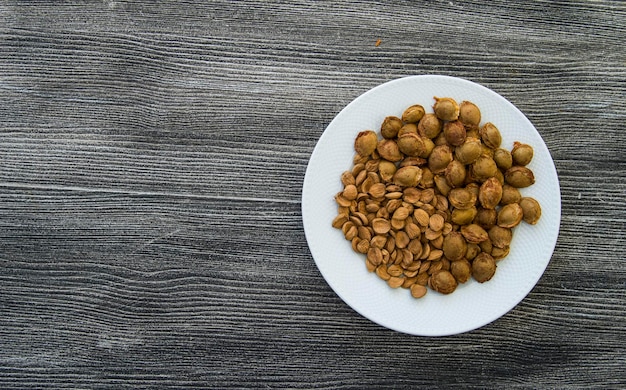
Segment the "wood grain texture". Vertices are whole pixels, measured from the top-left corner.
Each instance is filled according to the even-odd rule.
[[[440,1],[226,2],[114,1],[2,2],[0,9],[0,388],[157,388],[166,387],[257,388],[626,388],[626,272],[622,258],[626,248],[626,158],[623,150],[626,113],[626,6],[621,1]],[[301,222],[300,196],[308,158],[325,127],[346,104],[365,91],[388,80],[415,74],[446,74],[470,79],[497,91],[522,110],[541,133],[556,163],[562,194],[562,228],[552,260],[537,286],[516,308],[495,322],[468,334],[439,338],[412,337],[384,329],[359,316],[336,296],[321,277],[308,250]]]

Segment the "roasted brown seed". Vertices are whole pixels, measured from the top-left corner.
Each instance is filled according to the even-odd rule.
[[[471,192],[478,198],[479,193],[481,184],[479,183],[473,182],[469,182],[471,183],[466,184],[465,188]]]
[[[479,283],[483,283],[491,279],[495,273],[496,269],[496,265],[495,260],[492,256],[486,253],[481,253],[473,260],[472,265],[472,275]]]
[[[354,148],[358,155],[363,156],[368,156],[372,154],[376,150],[378,142],[378,138],[375,132],[370,130],[366,130],[359,133],[355,140]]]
[[[449,145],[456,146],[462,145],[466,139],[466,132],[465,127],[461,121],[455,120],[454,121],[446,122],[443,127],[444,136]]]
[[[442,235],[442,231],[441,230],[437,231],[430,229],[432,228],[427,228],[424,232],[424,236],[428,241],[432,241],[436,239]]]
[[[402,264],[405,268],[413,266],[415,261],[415,257],[413,254],[408,248],[405,248],[400,250],[402,254]],[[417,272],[416,273],[411,275],[411,272],[405,272],[405,275],[409,277],[416,276]],[[407,271],[412,271],[409,269],[407,269]]]
[[[435,114],[429,113],[430,114],[425,114],[418,124],[418,133],[423,137],[431,139],[437,137],[440,133],[442,129],[443,123]]]
[[[442,98],[434,97],[436,102],[433,107],[436,116],[440,119],[444,121],[453,121],[459,118],[460,107],[454,99],[447,97]]]
[[[349,216],[350,212],[351,212],[350,207],[348,207],[338,206],[338,209],[337,213],[340,214],[344,214],[348,216]]]
[[[475,218],[477,214],[477,210],[475,206],[467,209],[454,209],[451,214],[451,221],[458,225],[466,225],[472,222]]]
[[[504,175],[501,170],[497,170],[496,173],[497,174],[493,177],[495,178],[499,181],[501,185],[503,185],[505,184]]]
[[[341,177],[341,181],[344,186],[350,185],[351,184],[355,184],[355,178],[350,171],[346,171],[342,173]]]
[[[409,123],[417,123],[423,118],[425,114],[425,110],[423,106],[417,104],[409,107],[403,112],[402,117],[402,121]]]
[[[457,286],[457,282],[453,275],[449,271],[442,270],[435,272],[431,275],[429,284],[434,290],[443,294],[450,294],[455,290]]]
[[[443,238],[443,253],[447,259],[452,261],[459,260],[465,256],[467,249],[467,243],[463,235],[459,232],[451,232]]]
[[[468,125],[478,126],[481,120],[481,113],[478,107],[474,103],[467,101],[463,101],[460,105],[459,115],[459,119],[463,124]]]
[[[409,243],[407,247],[407,248],[414,256],[414,258],[418,258],[421,257],[423,249],[422,243],[421,243],[420,239],[412,239]]]
[[[351,201],[356,199],[358,194],[358,190],[354,184],[350,184],[346,186],[345,187],[342,194],[344,198]]]
[[[387,195],[392,195],[390,196],[386,196],[388,200],[386,206],[386,208],[389,214],[393,214],[398,208],[402,206],[402,200],[399,198],[402,196],[398,196],[396,192],[392,192]]]
[[[406,271],[404,272],[405,280],[402,286],[404,288],[409,288],[417,282],[417,271]]]
[[[373,179],[373,178],[368,175],[363,181],[360,186],[360,190],[363,192],[369,192],[369,188],[374,184],[377,182]]]
[[[415,157],[424,154],[425,150],[425,145],[422,137],[415,133],[406,133],[398,137],[397,142],[398,147],[400,151],[406,155]]]
[[[508,245],[507,247],[501,248],[493,247],[491,253],[492,257],[497,261],[501,260],[502,259],[508,255],[510,251],[510,247]]]
[[[441,269],[443,270],[450,271],[451,261],[447,259],[444,257],[445,258],[441,258],[442,267]]]
[[[357,244],[361,241],[358,237],[354,237],[351,241],[351,244],[353,251],[358,252]]]
[[[430,188],[421,191],[421,194],[420,201],[424,204],[420,206],[425,210],[429,212],[429,214],[433,214],[429,211],[429,207],[434,201],[436,204],[435,193],[434,189]]]
[[[508,184],[516,188],[524,188],[534,184],[535,180],[533,172],[529,169],[523,166],[514,166],[507,170],[504,175],[505,181]]]
[[[419,156],[425,159],[429,157],[436,145],[434,143],[431,139],[425,137],[421,137],[424,143],[424,152]]]
[[[472,176],[476,181],[480,182],[484,182],[489,178],[494,177],[497,173],[498,169],[496,164],[494,160],[490,157],[486,155],[481,155],[471,166],[471,172]]]
[[[432,139],[434,144],[437,146],[443,145],[447,145],[447,140],[446,140],[444,135],[443,132],[440,132],[438,136]]]
[[[354,177],[356,178],[356,177],[361,171],[365,170],[365,163],[358,163],[356,164],[355,164],[351,172]]]
[[[335,197],[335,199],[338,205],[342,207],[349,207],[352,205],[352,201],[349,200],[344,197],[342,193],[338,193]]]
[[[382,264],[378,266],[375,271],[378,276],[385,281],[390,279],[389,278],[392,276],[387,272],[387,266],[383,264]]]
[[[412,240],[420,237],[421,233],[421,230],[419,226],[412,222],[410,222],[405,225],[404,229],[410,239]]]
[[[450,191],[448,197],[449,202],[457,209],[468,209],[474,207],[477,199],[474,193],[464,188],[455,188]]]
[[[434,174],[438,174],[443,173],[447,166],[453,159],[452,151],[449,146],[445,145],[439,145],[434,148],[431,153],[428,159],[428,167],[432,172]]]
[[[530,163],[533,157],[534,153],[532,146],[518,142],[514,142],[514,146],[511,152],[512,158],[514,164],[520,166],[525,166]]]
[[[473,125],[465,124],[466,128],[467,139],[468,138],[473,138],[480,139],[479,130],[479,126],[477,125]]]
[[[418,283],[417,282],[418,279],[416,277],[416,283],[410,286],[411,295],[415,298],[421,298],[426,295],[427,291],[426,287]]]
[[[422,170],[415,166],[407,166],[401,168],[397,170],[393,177],[393,182],[397,185],[404,187],[415,187],[419,182],[421,178],[422,174]],[[400,193],[400,197],[404,194]]]
[[[479,131],[480,136],[483,143],[488,147],[492,149],[499,148],[502,140],[500,132],[497,127],[493,124],[489,122],[482,126]]]
[[[370,227],[363,226],[359,226],[358,229],[358,236],[363,240],[370,241],[371,241],[373,233],[373,229]]]
[[[363,168],[355,177],[355,184],[357,187],[362,185],[363,181],[367,178],[368,174],[368,172],[364,169]]]
[[[469,242],[467,251],[465,257],[466,259],[471,261],[472,260],[481,252],[480,246],[478,244],[470,243]]]
[[[383,198],[386,193],[386,188],[385,184],[381,183],[376,183],[372,185],[371,185],[368,191],[372,198]]]
[[[379,265],[382,264],[383,258],[383,254],[381,249],[374,247],[370,247],[370,248],[367,253],[367,260],[371,262],[371,263],[375,265]]]
[[[522,198],[520,191],[516,188],[508,184],[504,184],[502,188],[502,197],[499,205],[505,205],[513,203],[519,203]]]
[[[443,251],[439,249],[432,249],[427,259],[425,260],[434,261],[442,259],[443,253]]]
[[[372,156],[362,156],[357,153],[354,155],[353,160],[353,164],[357,165],[358,164],[363,164],[369,160],[370,158],[374,157],[375,153],[375,152],[370,155]]]
[[[505,149],[501,148],[497,148],[494,152],[493,158],[497,165],[499,169],[506,171],[508,169],[512,167],[513,161],[511,153]]]
[[[332,223],[332,226],[335,228],[339,229],[347,222],[349,218],[347,214],[340,214],[336,216]]]
[[[353,224],[344,232],[346,240],[352,240],[356,237],[358,236],[358,228],[354,225]],[[344,226],[349,223],[347,222]]]
[[[434,176],[432,172],[428,167],[424,166],[423,168],[422,166],[422,178],[419,183],[418,186],[423,189],[430,188],[434,187],[434,179],[433,181]]]
[[[400,162],[399,167],[412,166],[422,167],[426,164],[427,160],[421,157],[413,156],[410,156],[406,157]]]
[[[436,198],[437,201],[435,207],[438,211],[445,213],[449,212],[449,203],[448,199],[444,196],[437,193]]]
[[[396,232],[401,230],[404,229],[405,225],[406,225],[406,221],[404,220],[395,219],[391,219],[391,227],[393,232]]]
[[[385,194],[385,198],[392,200],[396,200],[400,201],[400,198],[402,198],[402,192],[398,191],[394,191],[396,192],[387,192],[389,193]],[[389,210],[392,211],[394,210]]]
[[[534,198],[528,197],[524,197],[518,202],[523,212],[523,220],[527,223],[533,225],[537,223],[541,216],[541,208],[539,203]]]
[[[495,209],[500,202],[502,198],[503,192],[503,187],[501,183],[496,179],[492,177],[486,180],[480,187],[479,191],[478,198],[483,208],[488,209]]]
[[[416,209],[414,212],[414,217],[417,223],[418,224],[423,227],[427,227],[429,224],[430,215],[424,210],[422,209]]]
[[[465,165],[456,160],[452,160],[448,165],[444,171],[444,175],[451,188],[460,187],[464,184],[466,177],[466,170]]]
[[[403,125],[398,132],[397,138],[398,136],[398,138],[405,134],[411,133],[416,134],[418,134],[417,125],[412,123],[406,123],[408,124]]]
[[[404,157],[402,153],[401,153],[395,140],[389,139],[382,139],[378,144],[376,149],[381,157],[386,160],[393,162],[401,161]]]
[[[387,281],[388,285],[392,288],[397,288],[401,287],[404,281],[404,278],[402,277],[397,277],[391,276]]]
[[[443,216],[439,214],[433,214],[429,219],[429,226],[432,230],[437,232],[442,230],[445,222],[445,220]]]
[[[403,125],[403,123],[401,119],[397,117],[393,116],[386,117],[381,125],[381,135],[385,138],[389,139],[397,137],[398,132]]]
[[[461,233],[465,239],[469,243],[479,243],[489,239],[488,233],[483,228],[476,224],[469,224],[461,227]]]
[[[369,223],[365,215],[357,211],[351,211],[351,214],[349,219],[353,222],[354,225],[358,227],[362,226],[364,224],[363,220],[365,223]]]
[[[482,151],[480,140],[476,138],[471,138],[467,137],[464,143],[460,145],[455,148],[455,158],[461,163],[465,165],[471,164],[475,162],[480,156]]]
[[[396,165],[392,162],[386,160],[382,160],[379,162],[378,171],[380,177],[384,182],[388,182],[391,181],[397,169]]]
[[[491,239],[482,242],[478,244],[481,251],[481,253],[485,253],[490,254],[492,251],[494,247],[492,243]]]
[[[400,207],[396,209],[393,214],[392,219],[400,220],[404,220],[408,217],[410,213],[408,208],[406,207]]]
[[[387,272],[390,276],[394,276],[397,277],[402,275],[403,273],[403,269],[398,265],[391,265],[387,268]]]
[[[369,241],[364,239],[360,239],[356,246],[357,251],[360,253],[365,254],[369,251],[370,245],[369,246]]]
[[[456,261],[451,262],[450,268],[450,272],[454,277],[458,283],[464,283],[468,281],[471,276],[471,265],[469,261],[465,259],[461,259]]]
[[[497,225],[488,230],[489,242],[494,246],[500,248],[504,248],[510,245],[512,238],[512,233],[511,229],[502,227]]]
[[[431,264],[428,271],[427,272],[431,275],[443,269],[443,264],[441,261],[437,260],[433,260],[432,262],[431,260]]]
[[[411,204],[415,204],[415,202],[419,201],[419,200],[421,196],[421,192],[419,189],[412,187],[408,187],[410,188],[405,188],[403,191],[403,200]],[[424,174],[424,171],[422,171],[422,178]]]
[[[376,235],[371,239],[370,243],[370,247],[374,248],[383,249],[387,241],[387,237],[383,235]]]
[[[380,159],[371,159],[365,162],[365,170],[369,172],[378,172],[378,168],[380,161]]]
[[[407,247],[411,239],[409,237],[406,232],[402,231],[397,231],[395,239],[397,249],[398,248],[403,249]]]
[[[349,230],[353,227],[355,227],[355,224],[351,221],[349,220],[343,224],[341,228],[342,231],[345,236]]]
[[[435,186],[439,192],[445,196],[448,196],[449,193],[452,188],[445,177],[441,176],[437,175],[439,176],[434,176],[434,180]]]
[[[419,272],[417,276],[417,281],[416,283],[423,286],[427,286],[430,279],[430,275],[426,272]]]
[[[420,256],[419,257],[420,260],[426,260],[430,254],[431,248],[431,247],[427,242],[422,245],[422,251]],[[424,237],[425,239],[426,234],[425,232]],[[427,240],[429,240],[428,237]]]
[[[518,225],[521,221],[523,217],[523,211],[519,204],[513,203],[503,206],[498,213],[497,220],[498,226],[506,228],[512,228]]]
[[[386,234],[391,228],[390,222],[386,219],[382,218],[377,218],[372,221],[372,227],[375,233],[378,234]]]
[[[497,221],[497,211],[494,209],[489,209],[479,208],[474,219],[474,223],[475,223],[487,230],[491,229],[492,227],[496,225]]]
[[[366,214],[368,221],[372,222],[371,221],[374,217],[375,219],[375,215],[378,210],[380,210],[380,206],[376,203],[370,203],[368,202],[366,206],[366,210],[367,214]]]

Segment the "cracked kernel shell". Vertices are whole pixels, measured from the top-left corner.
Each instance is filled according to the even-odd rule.
[[[436,291],[443,294],[448,294],[453,293],[457,286],[457,282],[453,275],[448,271],[440,270],[433,273],[430,278],[429,283],[432,288]]]
[[[354,147],[358,155],[363,156],[368,156],[372,154],[377,148],[378,142],[378,137],[374,131],[370,130],[359,132],[355,140]]]
[[[456,101],[449,97],[437,98],[439,97],[434,97],[435,101],[433,108],[435,115],[440,119],[444,121],[453,121],[458,119],[460,108]]]

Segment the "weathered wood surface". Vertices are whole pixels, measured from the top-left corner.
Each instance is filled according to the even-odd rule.
[[[626,6],[622,1],[324,2],[200,2],[132,1],[36,2],[7,1],[0,3],[0,387],[217,387],[362,388],[367,387],[626,388],[626,300],[625,287],[626,155],[624,151],[626,107]],[[413,337],[384,329],[357,315],[332,292],[315,267],[304,236],[300,210],[301,189],[308,158],[325,127],[342,107],[366,90],[391,79],[414,74],[446,74],[474,80],[505,96],[526,114],[547,142],[559,173],[563,205],[561,232],[554,255],[541,281],[521,304],[496,322],[472,332],[445,338]]]

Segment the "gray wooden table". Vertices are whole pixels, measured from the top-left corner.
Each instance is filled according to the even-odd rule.
[[[127,1],[32,2],[8,0],[0,4],[0,387],[143,388],[147,387],[362,388],[466,387],[471,388],[626,388],[626,272],[624,267],[626,206],[626,4],[620,1],[362,2],[209,2]],[[532,292],[508,314],[481,329],[455,336],[432,338],[410,336],[383,328],[358,315],[331,290],[315,266],[305,239],[300,210],[301,190],[308,159],[325,127],[346,104],[372,87],[396,78],[421,74],[443,74],[469,79],[495,90],[521,109],[537,128],[549,148],[559,173],[563,207],[560,235],[550,265]]]

